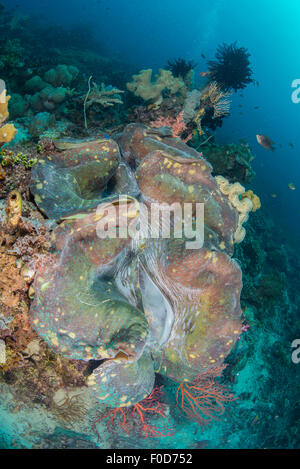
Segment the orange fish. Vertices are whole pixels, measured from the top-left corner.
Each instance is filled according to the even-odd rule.
[[[288,186],[290,190],[295,190],[296,188],[294,184],[293,183],[289,183]]]
[[[210,75],[211,72],[209,71],[205,72],[200,72],[200,76],[202,77],[206,77]]]
[[[268,136],[264,135],[256,135],[257,142],[263,147],[268,150],[272,150],[273,151],[275,150],[274,143]]]

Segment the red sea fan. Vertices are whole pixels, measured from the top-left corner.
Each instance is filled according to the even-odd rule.
[[[214,380],[219,377],[220,377],[226,365],[222,365],[206,372],[199,374],[193,383],[194,384],[181,383],[178,388],[176,395],[176,400],[177,404],[188,417],[203,426],[211,422],[224,413],[225,409],[223,404],[236,399],[234,395],[229,392],[227,388]]]
[[[160,416],[165,419],[166,417],[165,409],[160,400],[163,393],[162,391],[162,387],[155,387],[152,391],[150,395],[140,402],[129,408],[121,407],[113,409],[96,420],[92,425],[100,440],[99,432],[97,430],[97,423],[107,418],[106,424],[108,431],[113,433],[117,427],[121,428],[127,435],[130,434],[132,427],[137,423],[139,424],[141,436],[145,438],[150,437],[166,437],[174,435],[174,430],[166,425],[160,426],[153,425],[149,421],[149,417],[154,416]]]
[[[173,133],[173,137],[181,138],[184,143],[188,142],[192,137],[192,134],[190,133],[184,138],[181,137],[182,134],[188,130],[184,121],[184,111],[181,111],[177,116],[176,118],[168,117],[160,117],[154,121],[150,123],[151,127],[159,128],[162,127],[168,127],[172,128]]]

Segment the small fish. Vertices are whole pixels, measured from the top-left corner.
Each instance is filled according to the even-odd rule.
[[[289,183],[288,186],[290,190],[295,190],[296,188],[294,184],[295,183]]]
[[[290,148],[294,149],[294,144],[291,142],[289,142],[288,145]]]
[[[110,139],[112,138],[107,134],[104,134],[104,138],[109,140]]]
[[[268,136],[264,135],[256,135],[257,142],[264,148],[267,150],[271,150],[273,151],[275,150],[274,143]]]
[[[272,193],[274,194],[271,194],[272,199],[273,198],[277,198],[277,194],[276,193]]]
[[[211,72],[209,71],[205,71],[207,72],[200,72],[200,76],[202,77],[206,77],[210,75]]]
[[[252,426],[256,424],[259,420],[259,416],[257,414],[253,420],[252,419],[251,426]]]
[[[259,109],[259,106],[255,106],[254,109]]]
[[[201,57],[204,59],[206,59],[206,57],[202,52]]]

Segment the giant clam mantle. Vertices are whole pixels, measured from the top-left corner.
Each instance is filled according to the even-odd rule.
[[[38,164],[33,171],[31,187],[37,204],[49,217],[63,220],[53,232],[53,251],[40,267],[34,282],[35,295],[30,314],[33,327],[54,351],[66,357],[87,361],[100,360],[99,365],[89,377],[89,383],[98,399],[112,407],[130,406],[140,401],[150,394],[154,385],[155,370],[179,382],[192,382],[198,374],[222,365],[241,330],[240,294],[242,286],[240,266],[231,258],[236,231],[241,229],[239,213],[211,174],[211,167],[202,156],[179,140],[136,124],[129,124],[117,141],[109,140],[66,142],[52,155]],[[97,231],[99,207],[109,210],[112,206],[122,215],[123,211],[131,215],[122,218],[126,227],[129,222],[138,225],[141,220],[140,202],[148,206],[153,202],[173,203],[200,202],[205,204],[204,247],[192,250],[186,249],[185,239],[170,238],[144,239],[98,238]],[[135,198],[127,194],[119,196],[120,188],[132,188]],[[131,177],[135,171],[136,183]],[[253,203],[249,200],[249,211]]]

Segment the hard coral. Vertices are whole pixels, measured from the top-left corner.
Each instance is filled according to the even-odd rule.
[[[87,128],[87,120],[86,113],[87,109],[94,105],[99,105],[105,108],[114,106],[117,104],[123,104],[123,102],[120,95],[125,92],[114,87],[106,86],[102,82],[100,87],[94,82],[92,90],[90,82],[92,77],[91,76],[88,82],[89,88],[84,100],[84,118],[85,128]]]
[[[99,104],[104,107],[111,107],[117,104],[124,104],[119,95],[124,92],[124,91],[111,87],[106,87],[104,83],[101,83],[100,87],[95,83],[93,83],[93,87],[89,93],[88,93],[85,105],[87,109],[94,104]]]

